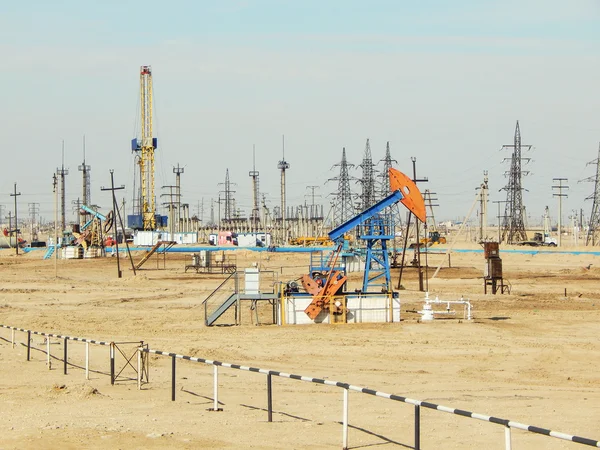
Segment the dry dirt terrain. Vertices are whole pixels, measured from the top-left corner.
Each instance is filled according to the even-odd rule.
[[[143,341],[153,349],[339,381],[600,440],[600,341],[600,258],[589,254],[573,255],[540,251],[536,255],[502,252],[505,275],[511,286],[510,295],[483,295],[483,255],[479,253],[452,253],[452,268],[445,267],[429,283],[430,295],[449,300],[467,297],[474,306],[472,322],[462,321],[462,308],[457,308],[457,317],[423,324],[416,313],[424,305],[414,269],[404,270],[401,323],[291,326],[253,325],[253,315],[245,305],[242,326],[205,327],[202,302],[224,277],[185,272],[183,255],[169,255],[161,271],[150,261],[136,276],[124,265],[122,278],[117,278],[115,258],[75,260],[43,261],[41,250],[17,257],[9,250],[0,251],[0,324],[28,329],[115,342]],[[47,368],[44,337],[32,335],[31,361],[26,361],[26,335],[17,331],[18,344],[12,349],[10,329],[0,329],[0,449],[83,448],[341,448],[342,389],[275,377],[273,381],[273,423],[267,423],[265,375],[223,368],[219,371],[220,412],[212,412],[212,366],[177,360],[176,401],[171,401],[171,359],[152,354],[149,381],[140,392],[131,377],[136,377],[121,354],[117,354],[116,370],[124,369],[114,386],[109,382],[109,347],[90,345],[91,380],[84,379],[85,345],[70,341],[68,375],[63,374],[63,342],[51,339],[52,366]],[[349,448],[413,448],[413,406],[350,391]],[[504,448],[503,426],[422,408],[421,448]],[[240,269],[256,262],[261,268],[275,270],[282,281],[302,276],[309,264],[306,254],[236,252]],[[513,449],[577,449],[580,445],[513,429]],[[119,346],[128,358],[135,350],[133,343]],[[435,268],[445,257],[431,254],[428,262]]]

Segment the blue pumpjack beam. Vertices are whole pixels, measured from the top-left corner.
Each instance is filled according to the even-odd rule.
[[[335,242],[343,238],[345,234],[359,225],[370,219],[379,213],[387,207],[391,206],[401,200],[403,196],[401,192],[397,190],[385,198],[380,201],[331,231],[328,235],[331,240]]]
[[[88,213],[92,214],[94,216],[99,218],[100,220],[105,221],[107,217],[100,213],[85,205],[81,205],[81,209],[82,209]]]

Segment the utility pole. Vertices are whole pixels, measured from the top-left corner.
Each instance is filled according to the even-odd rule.
[[[54,256],[55,274],[55,278],[59,277],[58,276],[57,272],[58,264],[57,266],[58,254],[58,179],[57,174],[58,176],[58,171],[53,174],[53,190],[55,199],[54,204]]]
[[[416,229],[416,239],[417,247],[416,245],[417,253],[417,264],[419,276],[419,290],[423,292],[424,290],[423,277],[423,273],[421,265],[421,257],[419,237],[419,221],[415,219]],[[416,169],[416,157],[411,157],[411,160],[413,168],[413,182],[417,183],[420,182],[428,182],[428,178],[426,177],[419,179],[417,178]],[[425,234],[427,231],[427,226],[425,223]]]
[[[251,223],[253,232],[258,232],[260,220],[259,193],[259,173],[256,169],[255,162],[255,145],[253,145],[253,170],[249,172],[249,176],[251,177],[252,181],[252,210],[250,218]]]
[[[83,137],[83,163],[78,166],[78,170],[82,173],[82,195],[81,204],[88,206],[91,206],[91,201],[90,176],[91,166],[86,164],[85,151],[85,134]],[[79,222],[82,227],[91,217],[90,213],[83,212],[79,209],[81,205],[78,205],[77,213],[79,217]]]
[[[491,203],[495,203],[498,204],[498,217],[497,215],[498,223],[498,241],[499,245],[501,243],[502,231],[502,222],[505,216],[501,216],[501,204],[504,204],[508,202],[506,201],[494,201]]]
[[[173,167],[173,171],[176,175],[176,197],[177,201],[176,214],[175,214],[177,222],[177,231],[181,231],[180,226],[181,218],[180,220],[181,210],[181,176],[184,172],[184,168],[179,166],[179,162],[177,167]]]
[[[419,225],[419,221],[415,220],[416,224],[415,228],[416,234],[416,260],[418,272],[419,284],[419,290],[424,292],[423,275],[420,259]],[[413,214],[409,211],[408,216],[402,258],[399,274],[398,287],[400,290],[403,271],[408,238],[411,218]],[[413,167],[413,182],[428,182],[428,178],[426,177],[418,179],[416,173],[416,158],[411,156],[411,160]],[[427,227],[425,224],[425,230]]]
[[[21,192],[17,193],[17,184],[15,181],[14,186],[14,193],[10,194],[11,197],[14,197],[15,219],[15,244],[16,254],[18,257],[19,251],[19,246],[18,235],[19,231],[18,224],[18,218],[17,201],[17,197],[21,195]]]
[[[488,191],[488,171],[484,169],[484,180],[482,184],[475,190],[480,190],[479,194],[480,200],[480,208],[479,212],[480,216],[480,225],[479,240],[481,243],[484,239],[484,234],[487,227],[487,213]]]
[[[563,185],[563,182],[567,182],[569,180],[566,178],[553,178],[553,182],[558,183],[552,186],[553,189],[557,189],[559,193],[553,193],[553,197],[558,197],[559,210],[558,213],[558,247],[562,246],[561,245],[561,241],[562,211],[562,198],[567,196],[567,194],[563,194],[563,189],[567,189],[570,187],[567,185]]]
[[[286,245],[287,241],[286,216],[286,170],[290,168],[290,164],[285,160],[285,138],[283,134],[282,139],[282,159],[278,163],[278,168],[281,172],[281,220],[282,238],[281,243]]]
[[[111,182],[111,187],[107,188],[101,187],[101,191],[111,191],[112,195],[112,200],[113,224],[115,232],[115,242],[118,273],[118,278],[122,278],[122,272],[120,268],[120,260],[118,246],[118,226],[117,219],[118,219],[122,232],[122,238],[125,243],[134,275],[136,275],[136,271],[127,240],[125,236],[125,229],[114,191],[126,189],[124,185],[115,188],[114,183],[114,170],[110,168]]]
[[[170,202],[166,203],[163,203],[163,206],[167,206],[169,210],[169,221],[170,239],[171,241],[175,240],[174,237],[175,228],[174,230],[175,214],[175,203],[173,199],[174,195],[176,196],[177,194],[173,194],[173,189],[177,190],[177,186],[171,185],[166,186],[162,186],[162,189],[169,189],[170,191],[169,193],[161,194],[161,198],[167,196],[170,198]]]
[[[426,211],[428,207],[431,214],[427,216],[427,219],[431,219],[432,227],[432,231],[437,231],[437,226],[435,220],[434,212],[433,207],[437,207],[440,205],[432,202],[438,201],[438,197],[431,197],[438,194],[435,192],[430,192],[427,188],[423,194],[426,209]]]
[[[66,176],[70,172],[64,166],[64,139],[62,142],[62,163],[61,168],[57,170],[60,177],[61,202],[61,226],[63,232],[66,227]]]
[[[311,190],[311,194],[309,194],[311,197],[311,211],[309,216],[311,219],[316,217],[319,215],[316,210],[315,197],[320,197],[320,195],[315,195],[315,190],[319,189],[320,187],[321,186],[312,185],[311,186],[307,186],[307,189]]]

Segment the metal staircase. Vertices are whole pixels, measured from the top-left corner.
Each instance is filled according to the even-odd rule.
[[[141,269],[142,265],[146,263],[154,253],[158,251],[161,245],[164,245],[164,248],[158,253],[161,254],[166,252],[177,243],[174,241],[158,241],[144,256],[135,266],[136,269]]]
[[[50,259],[53,254],[54,254],[56,246],[54,245],[49,245],[43,257],[44,260]]]
[[[205,317],[205,326],[211,326],[235,303],[238,298],[238,276],[236,271],[227,276],[223,281],[203,302]]]
[[[238,301],[238,294],[234,293],[229,297],[209,316],[205,318],[205,326],[212,326],[226,311]]]

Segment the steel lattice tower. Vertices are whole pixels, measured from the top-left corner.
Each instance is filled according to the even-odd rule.
[[[598,158],[588,163],[588,165],[592,164],[596,164],[596,173],[595,177],[590,177],[581,181],[589,181],[595,183],[594,192],[593,194],[586,198],[586,200],[592,199],[593,201],[592,210],[588,225],[588,229],[586,235],[586,246],[590,245],[590,241],[592,246],[600,244],[599,234],[600,232],[600,146],[599,144]]]
[[[222,191],[225,195],[224,202],[224,213],[223,220],[227,221],[231,221],[234,215],[234,205],[235,201],[232,194],[236,192],[231,190],[231,185],[229,175],[229,171],[230,170],[226,169],[226,173],[225,182],[219,184],[224,186],[226,190]]]
[[[359,167],[362,167],[362,178],[358,181],[362,184],[362,189],[360,197],[361,201],[360,209],[365,210],[376,203],[375,175],[374,164],[373,165],[369,139],[367,139],[363,160]]]
[[[522,171],[522,161],[528,162],[529,158],[522,158],[522,148],[530,150],[532,145],[522,145],[519,123],[517,120],[513,145],[504,145],[501,149],[512,149],[512,155],[510,161],[509,182],[503,189],[507,191],[507,196],[505,214],[502,229],[501,241],[511,244],[527,240],[524,217],[524,208],[522,196],[522,176],[527,175],[528,171]]]
[[[334,196],[333,211],[333,225],[337,226],[347,221],[355,215],[353,204],[352,193],[350,186],[350,181],[349,168],[353,167],[353,165],[348,163],[347,161],[345,148],[343,148],[342,159],[340,163],[334,165],[333,167],[340,167],[339,176],[329,179],[328,181],[338,181],[338,188],[337,192],[331,194]]]
[[[380,162],[383,162],[383,171],[380,176],[381,180],[379,198],[382,199],[386,197],[390,194],[391,189],[390,187],[389,170],[394,165],[391,163],[396,163],[398,162],[391,157],[389,141],[388,140],[386,147],[386,151],[385,158]]]
[[[253,145],[253,170],[248,173],[252,180],[253,206],[250,216],[250,220],[252,225],[252,231],[258,231],[260,222],[259,194],[259,173],[256,169],[255,162],[255,148]]]
[[[60,177],[60,183],[61,205],[61,230],[65,231],[66,227],[66,177],[69,173],[68,169],[65,169],[64,164],[64,140],[62,143],[62,163],[61,168],[57,168],[57,173]]]
[[[287,244],[287,237],[286,214],[286,170],[290,168],[290,164],[285,160],[285,138],[286,137],[282,136],[282,160],[279,161],[277,166],[281,173],[281,187],[280,185],[281,193],[281,220],[282,242]]]
[[[135,158],[139,165],[140,185],[141,192],[140,205],[144,230],[152,230],[156,229],[156,220],[155,216],[156,212],[155,195],[155,151],[157,147],[157,139],[153,137],[153,100],[152,71],[151,66],[141,66],[140,71],[140,105],[141,119],[140,123],[141,139],[132,139],[132,151],[138,152],[140,158]]]

